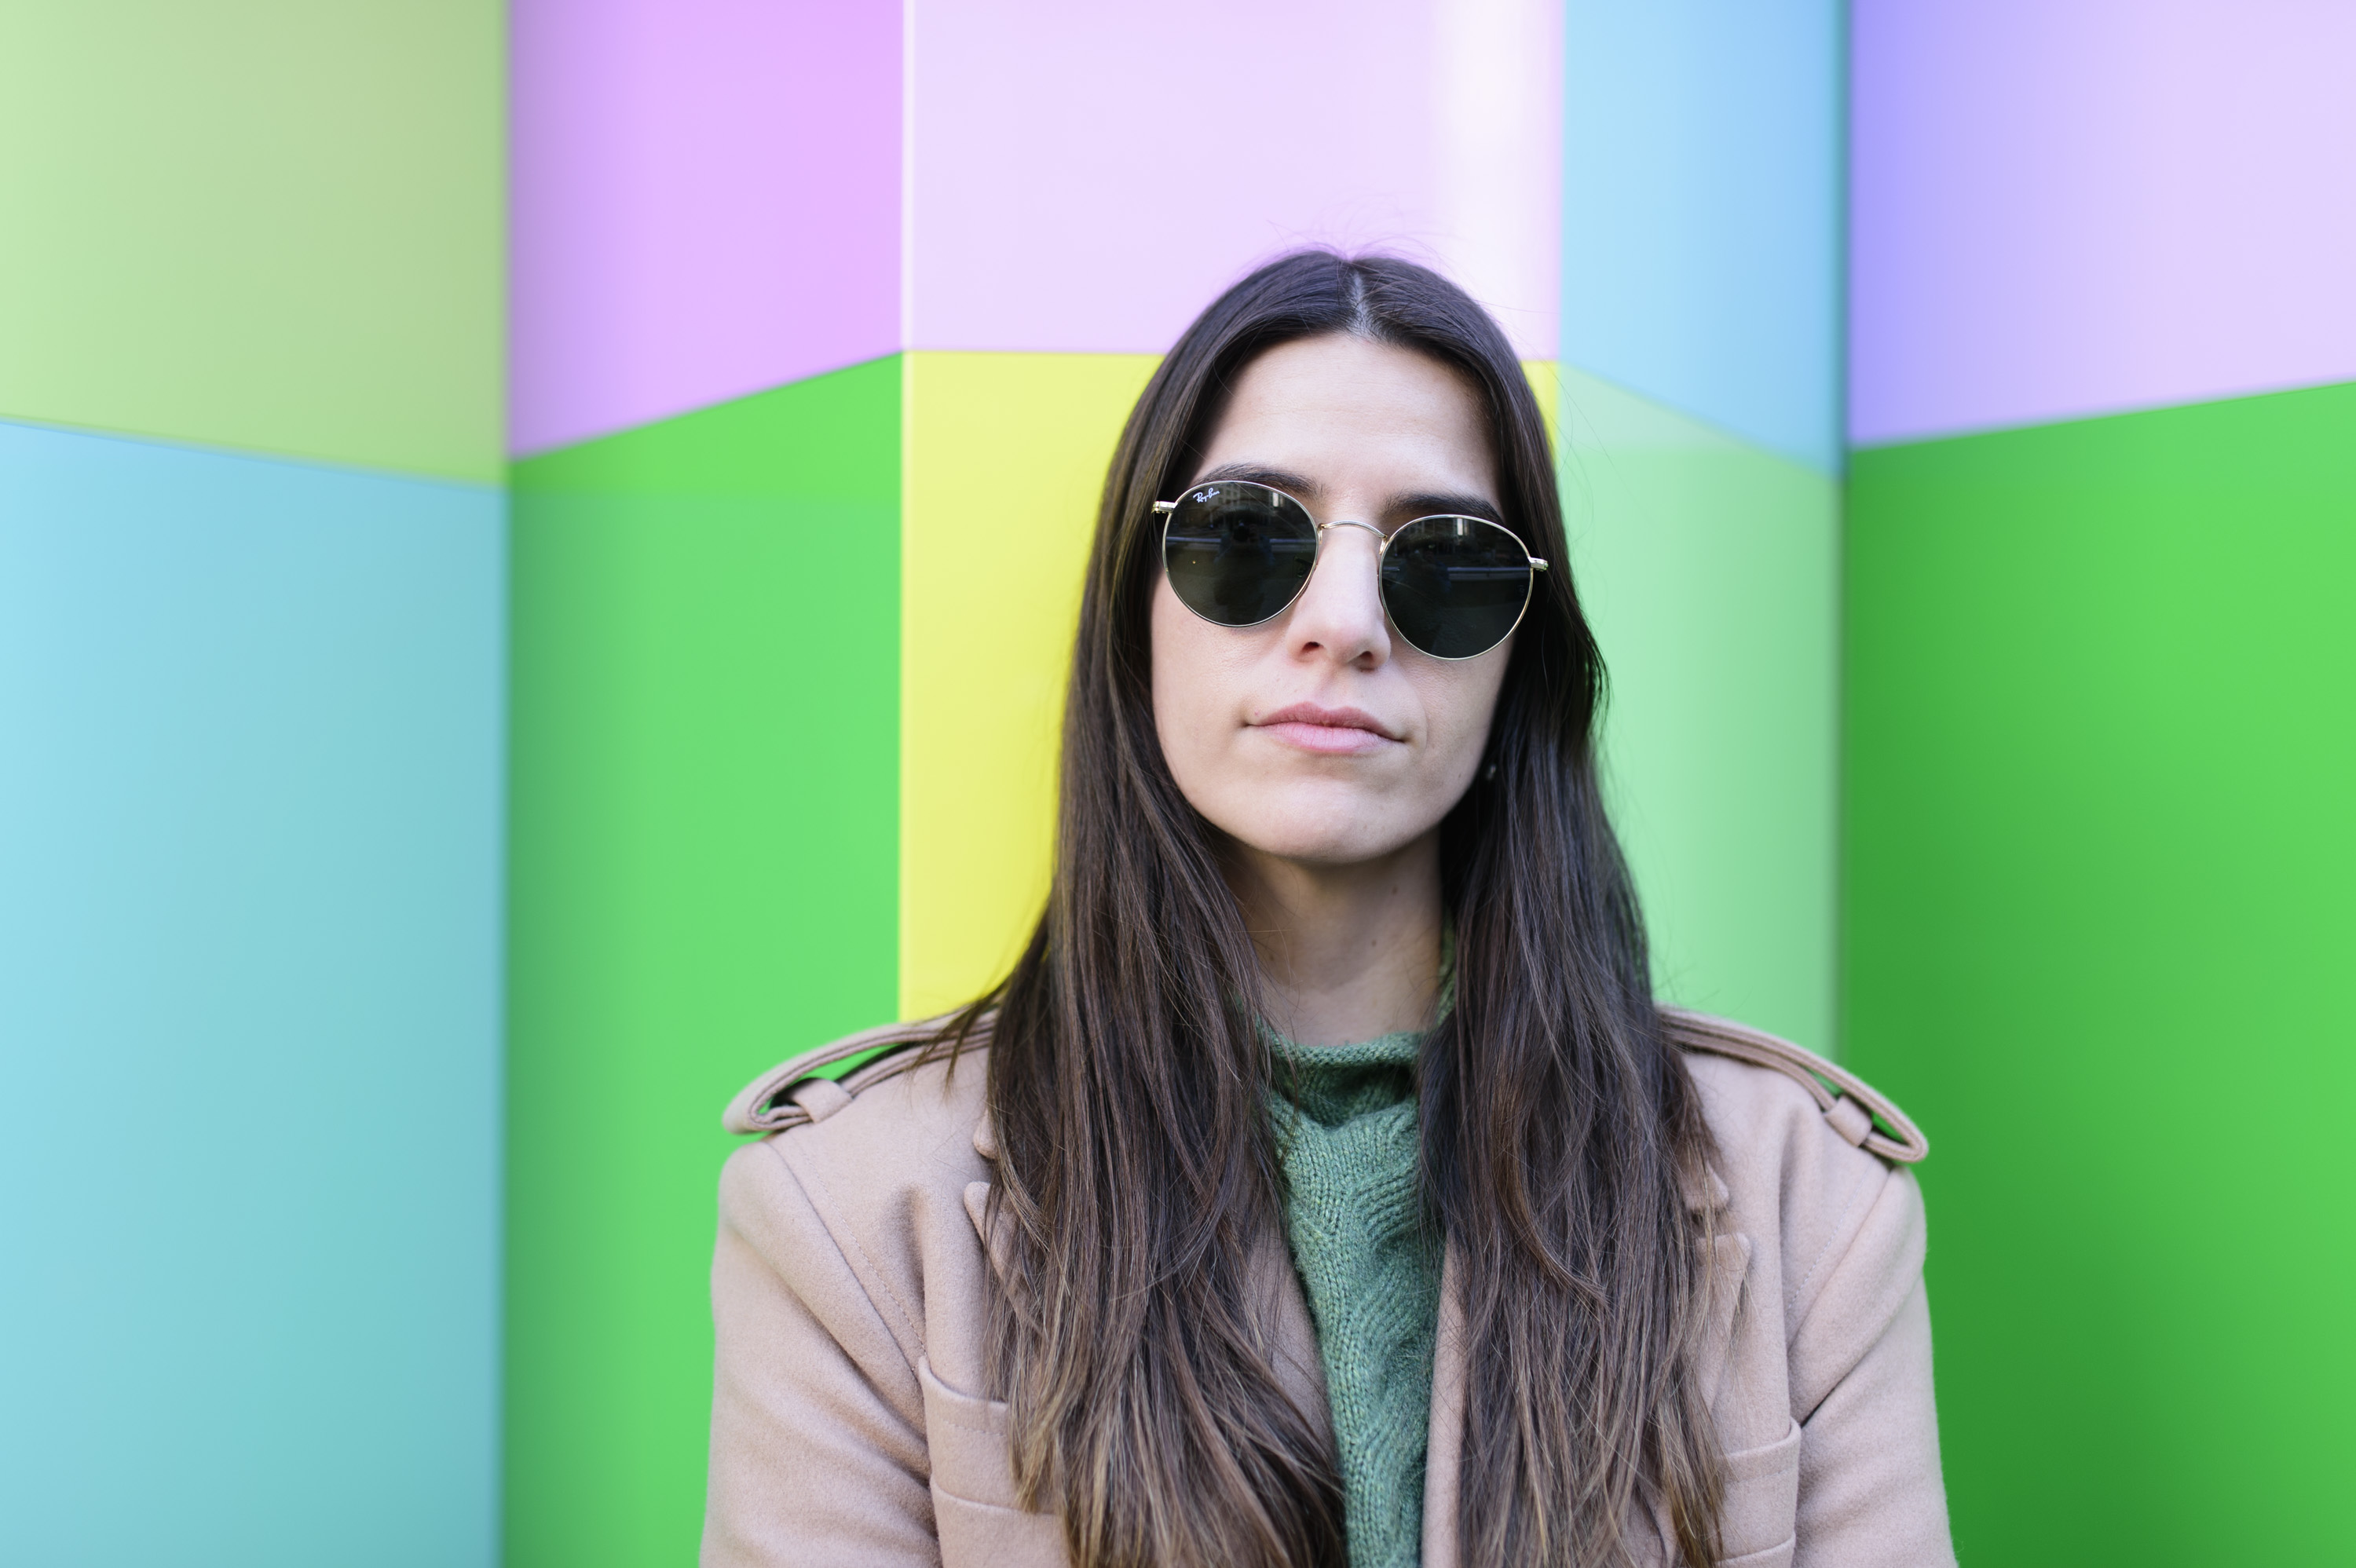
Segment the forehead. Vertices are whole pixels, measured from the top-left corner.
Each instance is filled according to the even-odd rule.
[[[1202,453],[1202,469],[1241,462],[1270,464],[1303,474],[1323,488],[1354,492],[1443,487],[1494,497],[1496,486],[1487,409],[1478,389],[1461,373],[1436,359],[1400,347],[1338,335],[1287,342],[1252,360],[1237,378]]]

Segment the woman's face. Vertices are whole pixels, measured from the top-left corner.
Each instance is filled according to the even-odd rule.
[[[1377,591],[1377,538],[1359,528],[1324,532],[1315,569],[1301,596],[1275,621],[1242,630],[1215,625],[1187,611],[1162,575],[1151,605],[1152,692],[1159,739],[1176,781],[1193,805],[1237,843],[1271,857],[1312,865],[1349,866],[1387,856],[1432,831],[1473,782],[1513,642],[1462,662],[1433,658],[1398,638],[1387,624]],[[1240,374],[1190,484],[1218,477],[1250,479],[1290,492],[1323,524],[1356,519],[1388,532],[1414,518],[1437,513],[1496,514],[1498,488],[1481,394],[1449,367],[1408,349],[1338,335],[1292,341],[1264,353]]]

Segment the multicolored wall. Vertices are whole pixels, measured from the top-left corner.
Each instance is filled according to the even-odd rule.
[[[1250,263],[1303,241],[1383,245],[1440,261],[1496,305],[1528,359],[1550,361],[1556,346],[1559,16],[1542,0],[1134,10],[1043,3],[984,8],[919,2],[830,13],[711,4],[519,5],[515,13],[515,702],[507,1542],[516,1564],[679,1562],[700,1530],[711,1345],[704,1281],[725,1098],[779,1057],[863,1025],[944,1009],[987,988],[1012,958],[1043,901],[1062,679],[1098,492],[1119,422],[1175,333]]]
[[[1102,466],[1130,403],[1184,321],[1252,262],[1305,241],[1388,249],[1440,263],[1498,311],[1557,413],[1574,559],[1614,677],[1606,758],[1668,995],[1847,1055],[1926,1124],[1947,1475],[1965,1555],[2017,1563],[2329,1558],[2355,1376],[2356,1273],[2334,1130],[2356,1107],[2356,1047],[2329,979],[2355,938],[2356,673],[2356,24],[2322,4],[1522,0],[808,6],[719,0],[103,3],[0,19],[0,1555],[53,1563],[179,1562],[658,1565],[691,1557],[701,1508],[710,1346],[705,1285],[723,1100],[779,1057],[863,1025],[952,1006],[997,976],[1042,900],[1062,669]]]
[[[0,1558],[27,1564],[483,1565],[496,1561],[505,577],[501,434],[502,24],[493,3],[15,5],[0,22]]]
[[[2344,1413],[2356,1390],[2356,1242],[2342,1131],[2356,1118],[2356,1029],[2343,1001],[2356,924],[2356,12],[2335,5],[1864,1],[1854,7],[1849,428],[1854,443],[1845,561],[1844,987],[1848,1055],[1931,1128],[1932,1285],[1954,1522],[1965,1558],[2010,1563],[2325,1562],[2345,1557],[2344,1492],[2356,1459]]]

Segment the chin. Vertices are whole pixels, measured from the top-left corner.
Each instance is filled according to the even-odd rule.
[[[1420,837],[1431,824],[1398,822],[1381,804],[1356,800],[1336,801],[1332,791],[1315,789],[1306,799],[1260,798],[1218,825],[1234,838],[1261,854],[1301,863],[1338,866],[1363,863],[1395,852]]]
[[[1272,859],[1306,866],[1342,867],[1362,864],[1377,859],[1399,846],[1388,845],[1371,846],[1340,837],[1263,837],[1243,840],[1248,847]]]

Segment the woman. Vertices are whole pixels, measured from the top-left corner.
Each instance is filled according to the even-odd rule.
[[[1408,262],[1293,254],[1240,283],[1186,331],[1141,398],[1110,469],[1088,571],[1067,703],[1056,858],[1048,908],[1010,978],[955,1019],[853,1038],[785,1064],[739,1096],[728,1125],[771,1135],[729,1162],[714,1280],[719,1353],[706,1563],[1287,1564],[1935,1563],[1952,1562],[1937,1460],[1918,1188],[1919,1134],[1865,1086],[1779,1040],[1655,1006],[1636,901],[1600,800],[1592,742],[1603,671],[1570,583],[1544,423],[1502,333],[1460,290]]]

